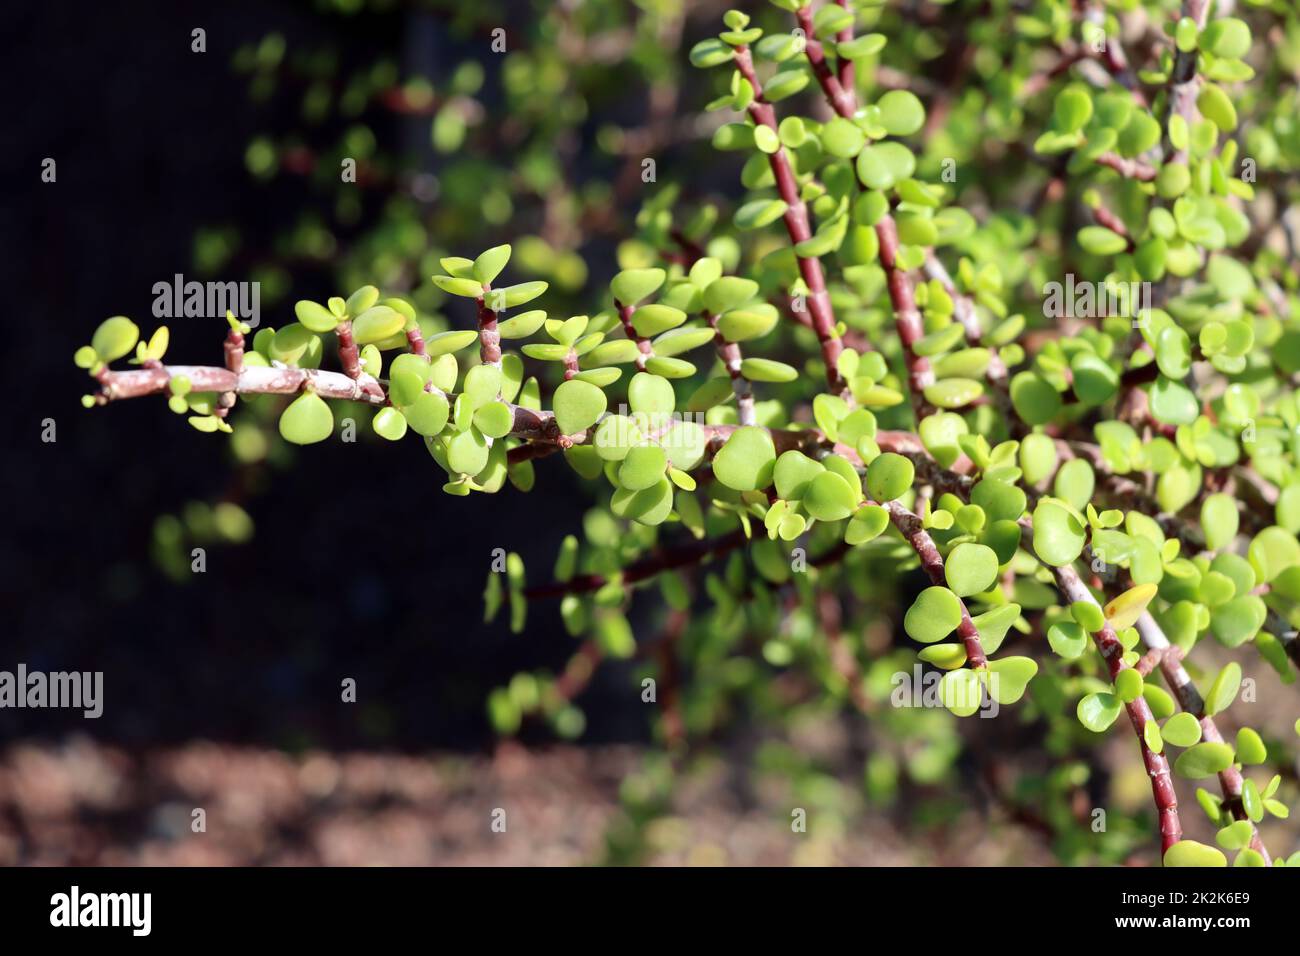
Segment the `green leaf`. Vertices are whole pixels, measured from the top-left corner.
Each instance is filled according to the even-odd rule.
[[[867,504],[859,508],[850,521],[845,532],[845,542],[851,546],[859,545],[874,539],[884,532],[890,522],[888,511],[878,505]],[[965,654],[963,650],[961,659],[965,661]]]
[[[1235,700],[1240,687],[1242,676],[1242,670],[1239,664],[1234,661],[1229,663],[1220,671],[1205,697],[1205,712],[1208,716],[1212,716],[1226,709]]]
[[[779,498],[790,500],[797,500],[803,497],[810,482],[825,471],[825,467],[797,450],[790,450],[783,453],[775,463],[773,478]]]
[[[423,392],[410,405],[404,406],[401,410],[412,430],[424,437],[431,437],[440,433],[448,421],[450,409],[447,401],[442,394]]]
[[[1085,226],[1079,232],[1078,237],[1079,245],[1087,252],[1094,255],[1105,256],[1115,255],[1126,250],[1129,242],[1125,237],[1107,228],[1100,226]]]
[[[1223,853],[1213,847],[1188,839],[1182,839],[1165,851],[1162,864],[1167,867],[1226,867],[1227,861]]]
[[[1072,621],[1059,621],[1049,627],[1047,633],[1048,641],[1054,652],[1066,660],[1075,660],[1082,656],[1088,646],[1089,640],[1088,635],[1080,625]]]
[[[401,332],[405,325],[405,317],[392,308],[383,305],[370,308],[353,320],[352,327],[353,335],[357,344],[362,345],[374,342],[379,342]]]
[[[445,276],[434,276],[433,281],[436,286],[443,291],[456,296],[476,299],[485,293],[481,283],[469,278]]]
[[[956,716],[965,717],[974,714],[982,703],[984,686],[980,674],[972,670],[964,668],[950,671],[941,678],[939,686],[940,699],[946,708]]]
[[[821,131],[820,139],[826,152],[832,156],[840,158],[849,158],[857,155],[866,143],[866,136],[858,126],[849,120],[839,117],[835,117],[826,122]]]
[[[785,214],[787,206],[783,200],[775,199],[763,199],[749,202],[741,206],[735,213],[734,222],[739,229],[750,230],[761,228],[774,222]]]
[[[949,589],[938,586],[932,586],[923,590],[906,613],[904,619],[904,629],[909,636],[921,643],[931,644],[941,640],[957,628],[961,621],[962,605],[958,597]]]
[[[452,353],[467,347],[478,340],[478,333],[474,330],[452,330],[431,336],[425,340],[426,353],[429,357],[434,358]]]
[[[1162,735],[1166,741],[1176,746],[1185,748],[1193,746],[1200,741],[1202,734],[1202,728],[1198,719],[1192,714],[1185,712],[1180,712],[1169,718],[1162,728]]]
[[[954,593],[961,597],[982,593],[990,588],[997,577],[999,561],[992,549],[982,544],[962,543],[952,549],[945,562],[945,575],[947,583]]]
[[[543,310],[531,310],[498,322],[498,333],[502,339],[521,339],[532,335],[542,327],[547,318],[547,313]]]
[[[795,381],[798,377],[798,370],[789,365],[775,360],[760,358],[744,358],[741,364],[741,373],[747,379],[754,382],[781,383]]]
[[[1141,675],[1132,667],[1122,669],[1115,677],[1114,684],[1116,696],[1123,702],[1128,703],[1135,701],[1142,695],[1143,683]]]
[[[960,408],[971,404],[983,394],[983,386],[980,382],[967,378],[948,378],[928,386],[924,390],[924,396],[932,404],[938,407],[948,409]]]
[[[1212,121],[1221,131],[1229,132],[1237,128],[1238,121],[1236,110],[1230,98],[1223,89],[1212,83],[1204,83],[1197,99],[1197,107],[1203,116]]]
[[[830,471],[823,471],[808,483],[802,503],[811,517],[825,521],[836,521],[849,517],[859,505],[860,495],[843,477]]]
[[[1202,742],[1184,751],[1177,759],[1174,769],[1176,773],[1185,778],[1196,779],[1212,776],[1233,765],[1233,749],[1225,743],[1217,742]]]
[[[1013,376],[1010,385],[1010,393],[1013,405],[1018,415],[1029,425],[1045,424],[1053,418],[1060,409],[1062,403],[1059,393],[1047,382],[1032,372],[1024,371]]]
[[[676,400],[674,390],[670,381],[661,376],[646,372],[639,372],[631,380],[628,391],[628,403],[632,411],[639,414],[654,416],[671,414],[675,408]]]
[[[1093,113],[1093,106],[1091,98],[1087,92],[1079,86],[1072,85],[1064,88],[1057,94],[1054,104],[1053,119],[1056,130],[1065,133],[1072,133],[1080,130],[1087,124]]]
[[[912,176],[916,165],[915,156],[902,144],[890,141],[866,146],[858,155],[856,162],[856,168],[860,182],[869,189],[886,190],[899,182]]]
[[[1066,507],[1049,499],[1042,499],[1035,510],[1033,517],[1033,548],[1038,557],[1049,565],[1058,567],[1068,565],[1078,558],[1086,541],[1086,532],[1079,520]]]
[[[880,122],[891,136],[909,136],[920,130],[925,123],[925,110],[920,100],[911,92],[904,90],[892,90],[885,93],[876,104],[880,112]]]
[[[703,297],[706,309],[711,313],[720,314],[737,308],[749,302],[757,296],[759,289],[758,283],[753,280],[731,276],[722,276],[710,283],[704,290]]]
[[[653,487],[663,479],[667,465],[667,456],[662,448],[657,445],[644,445],[631,448],[624,459],[618,473],[619,482],[623,487],[634,491]]]
[[[865,480],[868,495],[876,502],[882,503],[894,500],[902,496],[912,486],[915,470],[911,461],[903,456],[892,453],[883,453],[875,458],[867,468]]]
[[[333,429],[333,414],[328,404],[313,392],[304,392],[286,407],[279,420],[279,432],[284,439],[292,444],[307,445],[322,441],[331,436]]]
[[[988,664],[989,677],[988,682],[991,696],[1001,704],[1008,705],[1017,702],[1023,695],[1029,682],[1038,671],[1038,663],[1027,657],[1012,656],[993,661]]]
[[[128,354],[134,349],[139,338],[139,328],[129,319],[123,316],[114,316],[101,323],[93,335],[91,345],[101,362],[110,363]]]
[[[1118,696],[1108,693],[1094,693],[1085,696],[1080,700],[1076,710],[1077,717],[1083,726],[1094,733],[1104,732],[1115,721],[1122,709],[1123,703]]]
[[[396,407],[386,407],[379,410],[372,420],[372,427],[377,434],[389,441],[396,441],[403,437],[408,429],[408,421]]]
[[[1250,727],[1242,727],[1238,732],[1235,747],[1237,758],[1242,764],[1255,765],[1266,763],[1268,756],[1267,749],[1258,733]]]
[[[294,307],[295,314],[299,322],[310,331],[321,334],[331,332],[335,329],[339,321],[338,317],[323,306],[313,301],[307,300],[298,300]]]
[[[720,316],[717,323],[718,329],[728,342],[743,342],[762,337],[775,327],[779,319],[779,314],[775,308],[756,308],[729,311]]]
[[[531,281],[498,289],[494,289],[485,295],[485,302],[492,311],[499,312],[525,304],[543,294],[548,287],[548,283],[544,281]]]
[[[574,379],[559,384],[554,394],[553,405],[557,423],[562,433],[567,436],[584,432],[598,421],[607,408],[607,398],[601,389],[589,383]]]
[[[1230,17],[1218,17],[1211,20],[1201,35],[1201,48],[1210,50],[1215,56],[1226,59],[1241,58],[1249,51],[1251,43],[1251,32],[1249,26],[1242,20]]]
[[[487,249],[474,260],[472,271],[474,278],[485,285],[493,282],[506,266],[511,256],[511,247],[508,243]]]
[[[618,273],[611,282],[610,287],[614,297],[621,305],[632,306],[651,295],[662,286],[666,278],[665,270],[657,268],[623,270]]]
[[[638,335],[648,338],[680,326],[686,319],[686,312],[661,304],[649,304],[636,309],[632,316],[632,324]]]
[[[723,485],[738,491],[753,491],[766,487],[771,480],[776,456],[772,440],[766,429],[750,426],[746,426],[736,430],[713,458],[714,474]]]

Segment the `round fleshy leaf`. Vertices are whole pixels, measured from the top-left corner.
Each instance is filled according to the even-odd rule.
[[[403,437],[408,429],[408,421],[399,410],[393,407],[386,407],[379,410],[372,420],[372,427],[377,434],[389,441],[396,441]]]
[[[403,330],[406,320],[400,313],[390,307],[381,305],[370,308],[353,320],[352,329],[355,341],[361,345],[381,341],[399,333]]]
[[[509,434],[513,426],[513,412],[507,403],[492,401],[478,408],[473,415],[473,425],[485,435],[491,438],[502,438]]]
[[[781,383],[793,381],[798,378],[798,370],[785,363],[770,359],[760,358],[744,358],[741,364],[741,373],[747,379],[754,382]]]
[[[1192,714],[1185,712],[1180,712],[1170,717],[1162,727],[1162,736],[1167,742],[1179,747],[1185,748],[1193,746],[1201,740],[1202,734],[1202,728],[1198,719]]]
[[[313,301],[307,300],[299,300],[295,305],[294,309],[296,317],[301,324],[313,332],[321,334],[331,332],[336,328],[339,318],[325,307]]]
[[[1253,639],[1264,624],[1267,617],[1267,607],[1259,596],[1247,594],[1222,603],[1212,609],[1210,629],[1217,641],[1229,647],[1237,647]]]
[[[1060,394],[1049,383],[1032,372],[1023,371],[1013,377],[1010,386],[1010,394],[1015,411],[1029,425],[1044,424],[1052,419],[1060,409],[1062,404]]]
[[[1190,839],[1182,839],[1164,852],[1163,865],[1167,867],[1226,867],[1227,863],[1225,855],[1217,849]]]
[[[1028,657],[1012,656],[989,662],[988,667],[989,674],[988,685],[991,696],[1001,704],[1008,705],[1017,702],[1023,695],[1029,682],[1038,671],[1038,664]]]
[[[779,313],[773,308],[763,309],[760,305],[750,309],[739,309],[731,310],[721,315],[718,320],[718,329],[726,340],[732,342],[745,342],[764,336],[775,327],[779,319]]]
[[[865,477],[867,493],[874,501],[882,503],[894,500],[902,496],[912,486],[915,470],[911,461],[903,456],[892,453],[883,453],[875,458],[868,466]]]
[[[661,304],[651,304],[640,307],[633,313],[631,321],[638,335],[648,338],[678,327],[687,319],[684,311]]]
[[[628,395],[629,406],[636,413],[653,416],[670,414],[674,410],[676,403],[675,395],[671,382],[666,378],[646,372],[640,372],[634,376],[629,384]]]
[[[703,296],[705,307],[710,313],[721,314],[738,308],[754,299],[758,294],[759,288],[758,283],[750,279],[731,276],[723,276],[716,279],[705,288]]]
[[[1125,668],[1118,673],[1114,680],[1115,694],[1125,703],[1133,702],[1141,696],[1144,683],[1141,675],[1134,668]]]
[[[503,270],[509,261],[511,254],[511,247],[508,243],[487,249],[474,260],[472,267],[472,273],[475,279],[484,284],[491,284]]]
[[[920,100],[911,91],[901,90],[892,90],[887,92],[878,100],[876,105],[880,112],[880,122],[891,136],[909,136],[921,129],[925,120],[925,110]]]
[[[558,426],[563,434],[570,435],[584,432],[598,421],[607,408],[607,398],[600,388],[580,380],[575,379],[560,383],[553,396],[553,406]]]
[[[667,465],[667,457],[662,448],[656,445],[643,445],[629,449],[618,472],[619,483],[625,488],[636,491],[652,487],[657,484],[664,476]]]
[[[858,506],[860,495],[842,476],[829,471],[824,471],[808,482],[802,503],[811,517],[824,521],[836,521],[849,517]]]
[[[655,292],[662,286],[666,278],[665,270],[656,268],[625,270],[617,274],[611,282],[611,291],[618,302],[624,306],[634,305]]]
[[[904,619],[904,629],[909,636],[921,643],[934,643],[943,639],[960,625],[962,614],[962,605],[956,595],[946,587],[932,586],[923,590],[906,613]]]
[[[794,500],[802,498],[809,483],[826,470],[824,466],[796,450],[785,451],[777,460],[774,469],[773,477],[778,496],[783,499]]]
[[[1227,664],[1219,673],[1205,696],[1205,712],[1208,716],[1212,716],[1224,710],[1233,703],[1240,688],[1242,677],[1242,668],[1237,662],[1233,661]]]
[[[955,546],[945,559],[945,576],[949,587],[960,597],[982,593],[991,587],[997,576],[999,563],[996,555],[992,549],[984,545],[966,542]]]
[[[888,526],[890,521],[888,511],[877,505],[863,505],[854,515],[846,529],[844,541],[852,547],[872,540],[880,535]],[[962,660],[965,660],[964,650]]]
[[[413,431],[424,437],[431,437],[440,433],[446,425],[450,412],[448,403],[443,395],[424,391],[410,404],[401,409],[402,413]]]
[[[1047,634],[1048,641],[1054,652],[1066,660],[1075,660],[1082,656],[1088,647],[1089,639],[1087,632],[1075,621],[1062,621],[1057,622],[1049,627]]]
[[[1239,515],[1235,499],[1222,492],[1207,496],[1201,506],[1201,523],[1206,539],[1206,547],[1211,550],[1217,550],[1229,544],[1236,536],[1239,525]]]
[[[723,485],[738,491],[753,491],[766,487],[772,476],[776,455],[772,440],[766,429],[750,426],[737,429],[713,458],[714,474]]]
[[[93,335],[91,345],[100,360],[106,363],[110,363],[130,353],[139,339],[139,331],[134,322],[123,316],[114,316],[101,323]]]
[[[1244,764],[1255,765],[1266,763],[1268,756],[1267,749],[1261,737],[1253,728],[1243,727],[1238,731],[1235,748],[1237,760]]]
[[[1015,485],[1002,481],[990,479],[984,479],[977,483],[971,490],[971,501],[982,508],[988,522],[1006,520],[1017,521],[1024,513],[1027,499],[1024,491]]]
[[[629,417],[620,415],[610,415],[601,421],[594,435],[593,444],[600,458],[607,461],[622,461],[633,447],[640,445],[644,440],[641,430],[635,420]]]
[[[283,438],[290,443],[301,445],[313,444],[325,440],[333,433],[333,414],[328,404],[313,392],[305,392],[286,407],[279,420],[279,431]]]
[[[978,710],[983,700],[984,684],[979,673],[971,669],[963,668],[950,671],[941,678],[939,686],[939,696],[944,706],[955,715],[961,717],[971,716]]]
[[[426,352],[431,358],[437,358],[463,349],[478,341],[478,333],[474,330],[452,330],[431,336],[425,340]]]
[[[1123,703],[1118,696],[1108,693],[1093,693],[1085,696],[1080,700],[1076,710],[1077,717],[1083,726],[1094,733],[1102,733],[1114,723],[1123,707]]]
[[[972,622],[975,626],[982,646],[987,654],[995,653],[1001,645],[1010,629],[1020,617],[1021,609],[1020,605],[1012,603],[996,607],[972,618]]]
[[[1225,743],[1217,742],[1202,742],[1186,750],[1178,757],[1174,767],[1175,772],[1185,778],[1198,779],[1215,775],[1232,765],[1234,756],[1232,747]]]
[[[964,646],[958,643],[930,645],[917,652],[919,659],[945,670],[953,670],[963,666],[967,660],[967,656]]]
[[[673,499],[673,484],[665,477],[651,487],[639,490],[620,488],[615,491],[611,499],[611,509],[616,515],[633,520],[648,526],[654,526],[662,523],[668,516],[672,509]]]
[[[1069,510],[1059,503],[1044,499],[1036,507],[1033,517],[1033,545],[1035,553],[1046,563],[1052,566],[1065,566],[1078,558],[1086,541],[1086,532],[1079,520]]]

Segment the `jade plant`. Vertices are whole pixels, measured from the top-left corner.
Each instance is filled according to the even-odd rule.
[[[1300,399],[1300,302],[1294,217],[1300,17],[1286,0],[978,3],[908,6],[775,0],[762,10],[726,12],[721,32],[682,51],[708,92],[717,167],[739,184],[721,203],[652,180],[609,285],[585,290],[586,314],[549,314],[548,289],[505,243],[440,261],[414,296],[409,279],[366,285],[324,302],[299,300],[278,326],[253,330],[229,315],[221,365],[170,364],[166,327],[144,334],[128,317],[108,318],[75,357],[96,383],[86,406],[157,394],[201,433],[232,432],[242,403],[274,408],[283,440],[305,446],[333,439],[343,418],[366,418],[381,441],[422,440],[456,508],[479,508],[478,494],[543,493],[541,471],[567,469],[598,498],[581,531],[563,538],[550,581],[530,584],[518,554],[492,561],[485,596],[489,621],[505,607],[519,632],[533,603],[553,599],[580,647],[561,675],[522,673],[486,703],[502,734],[540,717],[566,737],[583,732],[575,698],[600,661],[652,656],[664,746],[676,754],[718,729],[747,698],[758,712],[780,707],[771,686],[785,674],[803,675],[815,695],[885,723],[891,676],[931,674],[945,721],[1003,715],[1038,724],[1053,758],[1110,733],[1123,734],[1152,791],[1150,851],[1169,865],[1300,865],[1300,855],[1266,843],[1269,818],[1285,818],[1294,789],[1269,770],[1296,752],[1295,736],[1245,722],[1261,667],[1289,686],[1300,663]],[[1183,836],[1191,805],[1211,823],[1213,844]],[[905,659],[878,635],[881,622],[917,649]],[[888,773],[872,757],[867,783]]]

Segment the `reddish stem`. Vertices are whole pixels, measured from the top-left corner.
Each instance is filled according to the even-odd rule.
[[[808,290],[807,307],[811,316],[813,329],[819,340],[826,369],[827,380],[832,392],[839,393],[846,387],[838,371],[838,362],[843,346],[836,332],[836,323],[821,263],[818,258],[796,255],[799,271]],[[784,221],[792,243],[796,245],[812,237],[808,212],[800,193],[797,180],[785,150],[782,146],[768,156],[779,193],[786,206]],[[775,109],[763,98],[763,88],[755,73],[750,52],[746,46],[739,46],[734,51],[737,68],[753,89],[754,93],[748,112],[756,124],[764,125],[776,133]]]

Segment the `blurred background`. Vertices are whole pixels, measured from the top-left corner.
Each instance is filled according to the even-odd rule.
[[[408,295],[437,328],[469,327],[473,316],[428,284],[438,259],[512,241],[518,276],[547,279],[550,314],[587,313],[645,222],[644,204],[702,201],[740,196],[734,163],[715,163],[708,138],[727,115],[703,111],[717,91],[685,59],[692,42],[717,32],[726,3],[653,0],[458,2],[231,0],[221,3],[145,0],[133,3],[8,5],[2,13],[0,73],[10,121],[1,127],[9,388],[0,597],[6,623],[0,669],[103,671],[105,702],[100,720],[58,710],[0,710],[0,864],[229,864],[768,863],[968,864],[1121,861],[1147,842],[1145,778],[1118,734],[1113,755],[1034,754],[1042,726],[1005,720],[967,746],[946,713],[884,713],[874,728],[844,708],[767,704],[697,743],[687,760],[663,756],[638,682],[656,666],[642,654],[575,677],[577,716],[524,723],[503,743],[484,704],[495,689],[528,695],[516,674],[564,672],[576,647],[554,607],[537,601],[522,635],[484,619],[480,596],[493,548],[519,552],[537,581],[545,579],[563,535],[589,521],[593,499],[558,461],[538,462],[536,491],[454,499],[419,441],[380,445],[363,423],[360,441],[291,449],[278,440],[271,411],[244,409],[232,441],[199,434],[156,402],[135,400],[85,412],[77,401],[88,385],[70,357],[105,316],[124,313],[151,331],[154,283],[185,279],[261,282],[262,325],[283,325],[297,298],[325,299],[368,282]],[[169,361],[219,364],[222,322],[173,320]],[[1102,851],[1082,838],[1102,792],[1140,818]],[[944,55],[947,26],[934,20],[910,55],[930,61],[929,83],[961,67]],[[652,599],[631,618],[640,639],[663,618]],[[791,832],[793,806],[810,808],[809,834]],[[341,158],[358,160],[358,183],[340,183]],[[885,700],[896,658],[872,677]],[[490,831],[493,808],[508,810],[507,834]],[[341,702],[340,683],[356,680],[357,703]],[[191,573],[193,548],[204,548],[206,571]],[[206,833],[192,832],[193,809],[206,810]],[[44,159],[56,160],[56,182],[40,181]],[[656,182],[642,181],[644,158],[656,160]]]

